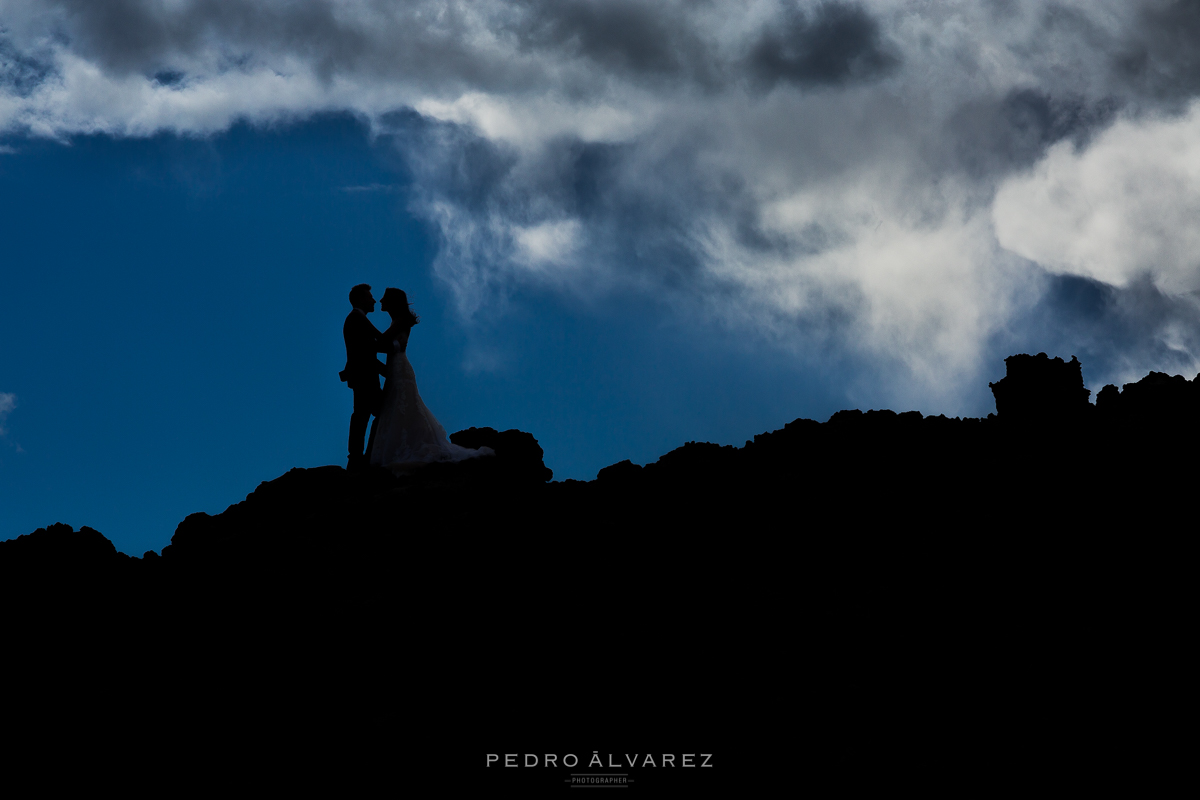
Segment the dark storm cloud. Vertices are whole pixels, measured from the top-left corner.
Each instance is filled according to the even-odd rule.
[[[422,2],[399,4],[376,2],[340,5],[323,0],[293,0],[285,3],[256,0],[196,0],[168,8],[154,0],[51,0],[45,5],[62,12],[61,28],[72,49],[115,73],[169,74],[195,58],[213,59],[220,69],[247,67],[272,54],[286,54],[302,59],[323,79],[350,72],[439,80],[460,79],[486,86],[504,85],[515,71],[501,60],[489,58],[470,46],[460,4]]]
[[[751,50],[748,65],[755,79],[769,88],[781,82],[803,85],[833,85],[879,77],[899,65],[899,57],[883,44],[879,22],[859,5],[826,1],[810,12],[797,5],[786,7],[779,22],[768,27]]]
[[[643,77],[666,77],[690,80],[712,89],[748,77],[757,85],[769,88],[780,82],[802,85],[830,85],[875,78],[893,69],[900,62],[897,54],[885,46],[878,20],[859,4],[826,1],[808,10],[794,3],[783,6],[746,47],[721,50],[712,31],[703,30],[705,2],[675,3],[648,3],[635,0],[531,0],[512,27],[525,51],[557,50],[572,57],[588,59],[602,68]]]
[[[1113,56],[1117,72],[1129,80],[1136,91],[1169,100],[1177,100],[1194,96],[1200,91],[1200,3],[1195,0],[1149,0],[1140,4],[1137,23],[1122,46]]]
[[[586,58],[603,67],[616,71],[663,77],[685,77],[705,83],[717,83],[720,67],[710,44],[693,26],[688,5],[638,2],[634,0],[533,0],[522,5],[524,12],[512,26],[524,51],[556,50],[574,57]]]
[[[54,0],[66,15],[67,33],[74,48],[117,72],[141,72],[167,66],[178,55],[190,55],[216,46],[231,64],[265,48],[282,47],[312,59],[318,71],[326,75],[339,68],[354,68],[376,50],[370,34],[363,27],[338,17],[333,4],[320,0],[296,0],[285,5],[245,0],[195,0],[169,10],[155,0]],[[393,13],[391,21],[403,16]]]
[[[1001,175],[1028,167],[1044,155],[1046,147],[1069,137],[1077,146],[1083,146],[1092,133],[1104,127],[1111,121],[1119,106],[1114,98],[1090,101],[1081,96],[1055,97],[1041,91],[1025,88],[1011,91],[1002,97],[972,99],[963,104],[947,121],[945,131],[956,165],[973,176]]]
[[[323,79],[348,70],[421,79],[461,79],[482,87],[521,87],[536,79],[537,70],[492,56],[469,44],[471,14],[487,16],[492,33],[515,38],[521,53],[580,60],[635,79],[672,78],[715,88],[747,77],[767,89],[781,82],[802,85],[833,85],[883,76],[900,62],[897,52],[884,44],[879,21],[859,4],[828,1],[807,9],[796,3],[785,4],[747,46],[720,48],[718,31],[704,29],[704,12],[711,2],[640,2],[636,0],[532,0],[507,6],[422,2],[400,4],[371,2],[342,7],[324,0],[275,3],[256,0],[198,0],[168,9],[154,0],[50,0],[46,5],[62,12],[61,31],[73,50],[119,74],[179,74],[180,61],[217,50],[225,67],[245,66],[269,50],[302,56]]]

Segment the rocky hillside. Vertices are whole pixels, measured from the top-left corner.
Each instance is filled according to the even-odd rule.
[[[373,791],[399,774],[423,796],[491,796],[562,796],[561,774],[485,770],[484,753],[588,753],[590,748],[715,753],[721,770],[709,773],[637,771],[634,789],[650,796],[783,796],[827,770],[833,796],[875,780],[958,797],[963,785],[1042,782],[1046,767],[1109,778],[1108,761],[1127,763],[1162,709],[1176,709],[1193,670],[1187,647],[1193,565],[1190,519],[1198,382],[1154,373],[1135,384],[1101,389],[1092,405],[1077,362],[1022,355],[1007,359],[1007,376],[993,386],[999,413],[978,420],[885,411],[842,411],[823,423],[801,418],[736,447],[690,441],[648,465],[614,463],[591,481],[553,481],[532,434],[471,428],[451,436],[460,445],[493,447],[496,456],[427,467],[407,477],[329,467],[290,470],[217,515],[193,514],[181,522],[161,556],[127,557],[91,528],[54,525],[0,545],[0,582],[10,659],[26,676],[9,682],[40,705],[65,697],[66,714],[40,713],[54,730],[26,738],[44,748],[100,699],[107,703],[87,741],[123,742],[111,724],[136,722],[152,755],[109,779],[127,787],[132,776],[164,786],[144,764],[160,764],[175,784],[207,777],[235,786],[246,763],[311,783]],[[1174,736],[1131,773],[1142,790],[1161,754],[1185,741]]]
[[[295,470],[266,483],[219,515],[193,514],[181,522],[161,557],[126,558],[95,530],[58,524],[0,544],[0,576],[10,580],[154,587],[197,599],[196,585],[221,588],[215,600],[284,593],[316,603],[374,603],[407,582],[468,577],[478,585],[505,585],[509,594],[526,591],[532,579],[574,592],[608,568],[627,576],[660,571],[677,574],[792,557],[790,548],[840,548],[862,537],[886,551],[903,537],[909,547],[982,536],[1039,537],[1046,543],[1097,536],[1139,524],[1154,506],[1187,498],[1193,480],[1190,454],[1200,407],[1200,381],[1152,373],[1138,383],[1105,387],[1090,404],[1078,362],[1038,355],[1006,358],[1007,376],[992,386],[999,412],[982,419],[927,417],[917,412],[843,410],[823,423],[801,418],[736,447],[691,441],[644,466],[624,461],[601,470],[595,481],[554,481],[532,434],[473,427],[450,436],[458,445],[492,447],[497,455],[454,464],[434,464],[402,478],[383,471],[349,473],[337,466]],[[548,559],[563,566],[548,573],[541,568]]]

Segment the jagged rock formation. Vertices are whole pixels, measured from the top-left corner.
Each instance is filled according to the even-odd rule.
[[[1189,382],[1180,375],[1172,376],[1157,372],[1152,372],[1138,382],[1125,384],[1121,392],[1112,384],[1104,387],[1097,396],[1096,409],[1100,417],[1107,422],[1159,427],[1173,427],[1180,433],[1193,430],[1200,421],[1200,376]]]
[[[1088,400],[1092,392],[1084,387],[1081,364],[1073,355],[1069,364],[1058,357],[1051,359],[1043,352],[1034,357],[1023,353],[1005,358],[1006,377],[995,383],[989,384],[994,396],[1000,418],[1021,422],[1038,421],[1060,422],[1082,418],[1093,410]]]
[[[13,579],[18,571],[47,569],[52,570],[74,566],[95,566],[119,568],[128,564],[130,557],[117,551],[111,541],[95,530],[85,525],[77,532],[69,525],[57,523],[0,544],[3,557],[0,561],[0,570],[5,570],[5,577]]]
[[[451,434],[449,438],[453,443],[463,447],[474,449],[489,447],[496,453],[497,457],[507,465],[507,472],[510,478],[525,479],[544,482],[552,479],[553,471],[545,466],[543,460],[544,453],[537,441],[531,434],[516,430],[498,432],[489,427],[479,428],[473,427]]]
[[[840,411],[823,424],[802,418],[736,447],[691,441],[642,467],[626,460],[600,470],[596,480],[554,482],[535,438],[527,432],[472,428],[451,435],[457,445],[491,447],[497,455],[454,464],[434,464],[401,478],[382,471],[352,474],[337,467],[296,469],[260,487],[220,515],[193,514],[181,522],[161,558],[128,559],[95,531],[57,525],[0,545],[0,567],[9,576],[69,564],[131,581],[160,580],[178,595],[220,602],[281,595],[307,598],[314,608],[379,602],[407,580],[470,574],[481,585],[498,586],[488,570],[505,569],[520,582],[550,552],[594,570],[618,564],[625,575],[679,568],[698,544],[758,541],[757,547],[777,547],[781,540],[828,543],[840,537],[911,527],[929,533],[1059,531],[1074,535],[1097,526],[1132,523],[1147,496],[1186,492],[1189,473],[1135,466],[1163,461],[1175,441],[1129,433],[1146,425],[1184,431],[1196,427],[1200,382],[1154,373],[1121,391],[1107,385],[1091,406],[1078,362],[1038,355],[1009,357],[1006,377],[992,385],[999,413],[978,420],[885,411]],[[579,583],[549,578],[562,591],[581,592]],[[611,547],[636,547],[638,559],[612,553]],[[1137,499],[1114,508],[1115,498]]]
[[[53,696],[72,686],[82,695],[114,697],[104,724],[138,713],[177,782],[221,770],[238,751],[311,783],[312,764],[334,764],[331,789],[366,774],[362,791],[378,791],[372,764],[393,780],[398,740],[406,762],[405,783],[474,796],[505,794],[503,780],[463,765],[515,742],[549,741],[542,753],[600,739],[622,743],[640,727],[676,726],[668,741],[712,745],[728,782],[710,796],[775,796],[796,790],[791,764],[812,745],[778,733],[780,718],[806,720],[842,788],[875,746],[899,758],[913,783],[947,782],[947,795],[960,794],[963,781],[945,776],[948,762],[973,765],[972,781],[1025,766],[1041,781],[1050,762],[1109,776],[1108,765],[1067,759],[1062,719],[1097,729],[1107,747],[1118,727],[1142,736],[1154,720],[1131,718],[1128,708],[1174,708],[1182,693],[1191,578],[1190,531],[1159,511],[1191,498],[1190,431],[1196,427],[1200,382],[1154,373],[1122,390],[1107,385],[1090,406],[1076,360],[1010,357],[1007,376],[993,386],[999,413],[977,420],[875,410],[839,412],[823,423],[801,418],[736,447],[691,441],[643,467],[626,460],[600,470],[595,481],[553,481],[531,434],[476,427],[451,435],[458,445],[492,447],[496,456],[429,466],[405,477],[327,467],[290,470],[217,515],[193,514],[181,522],[161,557],[128,558],[94,530],[57,524],[0,545],[0,578],[12,661],[53,667]],[[102,680],[95,670],[111,662],[127,677]],[[403,735],[434,742],[430,760]],[[262,754],[276,744],[289,758],[269,763]],[[705,796],[680,782],[677,797]],[[545,791],[562,796],[561,775]],[[1004,763],[980,765],[986,751]]]

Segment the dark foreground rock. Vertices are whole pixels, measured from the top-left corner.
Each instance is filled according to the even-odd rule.
[[[53,658],[64,687],[106,660],[159,676],[159,689],[122,694],[155,718],[149,729],[223,744],[215,750],[174,750],[192,775],[221,762],[231,736],[248,753],[280,740],[310,759],[292,771],[306,771],[345,744],[353,769],[336,773],[342,790],[359,775],[388,773],[396,752],[426,754],[406,783],[453,775],[479,797],[500,792],[483,755],[589,748],[669,732],[680,748],[729,753],[725,784],[671,784],[646,796],[777,796],[795,789],[794,773],[835,772],[837,787],[918,784],[954,794],[980,776],[1033,774],[1056,764],[1072,777],[1103,767],[1113,741],[1130,764],[1134,745],[1119,731],[1154,727],[1139,710],[1167,707],[1191,658],[1183,656],[1194,559],[1187,505],[1194,485],[1199,381],[1153,374],[1135,384],[1104,388],[1090,405],[1077,364],[1039,355],[1009,358],[1009,374],[994,386],[999,413],[975,420],[882,411],[842,411],[823,423],[801,418],[736,447],[691,441],[644,466],[622,460],[589,481],[554,481],[529,433],[471,428],[450,437],[459,445],[492,447],[496,456],[429,466],[404,477],[330,467],[290,470],[217,515],[193,514],[181,522],[161,557],[127,558],[95,531],[56,525],[0,545],[0,570],[13,653],[38,654],[37,636],[52,634],[71,656]],[[194,721],[214,717],[255,724],[209,737]],[[517,796],[540,794],[530,772],[510,781]],[[10,629],[24,622],[37,630],[18,647]],[[1072,750],[1088,733],[1091,756]],[[561,795],[561,780],[541,788]]]
[[[691,441],[644,466],[624,461],[601,470],[596,480],[553,482],[536,439],[526,432],[471,428],[450,436],[460,446],[491,448],[496,454],[453,464],[433,464],[401,478],[380,470],[349,474],[338,466],[291,470],[216,516],[195,513],[181,522],[161,558],[128,559],[96,531],[57,525],[0,545],[0,568],[11,581],[34,574],[47,581],[57,564],[78,584],[80,568],[126,583],[151,580],[178,594],[171,602],[236,603],[255,597],[290,595],[320,608],[381,602],[406,587],[433,582],[432,593],[462,597],[463,588],[515,597],[538,591],[599,598],[614,584],[654,592],[637,581],[667,574],[678,584],[702,584],[714,569],[727,576],[805,566],[797,552],[837,552],[857,541],[870,542],[872,557],[929,550],[940,558],[955,550],[1026,537],[1043,553],[1141,528],[1158,504],[1187,497],[1194,481],[1192,447],[1200,418],[1199,383],[1152,373],[1137,384],[1105,388],[1092,406],[1077,362],[1039,355],[1009,357],[1007,377],[992,385],[999,413],[980,420],[924,416],[918,412],[842,410],[823,424],[802,418],[736,447]]]

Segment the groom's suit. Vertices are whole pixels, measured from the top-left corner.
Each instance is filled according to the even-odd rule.
[[[382,394],[379,382],[379,376],[384,367],[377,357],[377,353],[386,351],[381,334],[370,321],[361,309],[355,308],[348,314],[343,327],[343,332],[347,355],[347,364],[340,376],[354,392],[353,409],[350,425],[348,447],[351,463],[364,457],[363,445],[368,419],[378,416]],[[375,433],[375,425],[373,422],[365,456],[369,460]]]

